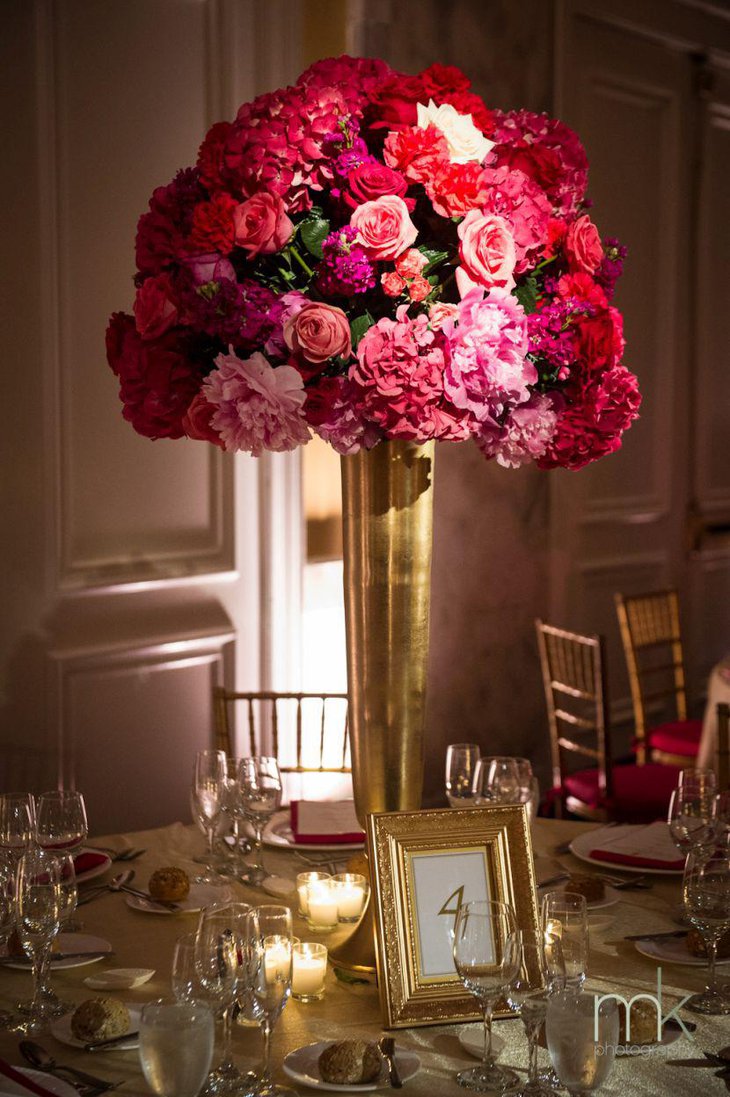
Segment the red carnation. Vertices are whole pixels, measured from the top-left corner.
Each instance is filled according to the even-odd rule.
[[[211,191],[217,191],[224,188],[225,170],[224,155],[228,138],[233,125],[227,121],[214,124],[208,132],[198,152],[197,165],[201,181]]]
[[[389,166],[399,169],[410,180],[416,182],[425,182],[441,171],[449,162],[448,144],[442,132],[435,126],[430,125],[424,129],[413,127],[389,133],[385,141],[384,152],[384,159]]]
[[[237,201],[227,194],[221,193],[216,195],[209,201],[198,204],[193,211],[192,226],[189,240],[193,248],[203,253],[215,252],[225,256],[233,249],[235,237],[233,212],[237,207]]]

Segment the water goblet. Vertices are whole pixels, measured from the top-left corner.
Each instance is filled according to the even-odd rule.
[[[568,987],[577,990],[582,986],[586,977],[589,947],[588,913],[585,897],[576,893],[561,891],[549,891],[542,899],[542,925],[548,977],[556,988]]]
[[[687,767],[681,770],[678,777],[678,787],[682,789],[689,794],[695,793],[700,794],[717,791],[717,776],[712,769]]]
[[[521,961],[520,970],[507,989],[506,996],[509,1005],[520,1013],[527,1036],[529,1059],[528,1082],[515,1097],[557,1097],[556,1089],[538,1074],[538,1038],[545,1021],[551,988],[543,944],[539,940],[535,943],[525,941],[522,934],[518,933]]]
[[[548,1002],[546,1021],[546,1040],[552,1062],[561,1083],[573,1097],[595,1092],[601,1088],[612,1068],[619,1032],[619,1018],[617,1002],[612,998],[600,1002],[594,995],[568,989],[551,996]]]
[[[450,807],[469,807],[473,797],[472,786],[475,766],[480,756],[480,749],[477,743],[455,743],[448,746],[446,756],[446,770],[445,783],[447,799]]]
[[[29,849],[21,857],[17,866],[16,889],[16,929],[24,949],[31,958],[34,987],[33,997],[30,1002],[19,1003],[18,1010],[28,1018],[23,1027],[25,1032],[34,1032],[41,1029],[51,1014],[43,991],[47,984],[52,943],[59,930],[62,904],[61,887],[61,867],[57,857],[48,851],[40,849]]]
[[[685,909],[689,921],[699,929],[704,940],[708,958],[708,971],[707,984],[703,992],[693,996],[686,1006],[697,1012],[712,1015],[730,1014],[730,987],[719,984],[716,977],[717,952],[719,941],[730,928],[730,839],[726,834],[711,847],[704,846],[690,852],[687,859],[683,880],[683,894]]]
[[[730,833],[730,790],[727,789],[715,794],[713,800],[713,816],[715,823],[715,829],[718,840],[721,840]]]
[[[28,793],[22,794],[5,794],[0,796],[0,847],[5,851],[17,859],[21,854],[33,844],[35,831],[35,803],[32,795]]]
[[[223,809],[226,791],[227,771],[226,754],[222,751],[204,750],[198,752],[194,761],[191,801],[194,811],[194,815],[198,818],[206,836],[207,848],[205,860],[206,871],[196,878],[196,882],[211,885],[219,885],[223,882],[214,867],[215,857],[214,846],[217,828]]]
[[[43,793],[38,797],[36,809],[36,841],[39,847],[55,852],[77,852],[88,836],[88,825],[83,794],[72,790],[63,790]]]
[[[262,834],[267,822],[280,806],[282,793],[282,782],[277,759],[261,755],[242,759],[239,768],[239,780],[240,792],[244,813],[254,828],[255,840],[254,863],[248,872],[242,875],[241,879],[256,886],[260,885],[267,876],[262,861]]]
[[[474,803],[479,806],[491,803],[514,803],[519,801],[520,787],[520,779],[518,771],[518,760],[510,757],[483,757],[476,763],[473,781]]]
[[[252,985],[253,999],[263,1036],[263,1068],[256,1091],[256,1097],[295,1097],[292,1089],[275,1084],[271,1077],[271,1041],[274,1028],[291,994],[293,942],[291,911],[286,907],[275,905],[264,905],[256,908],[259,937],[257,947],[258,959]],[[267,962],[267,949],[276,948],[276,962]]]
[[[711,845],[715,837],[714,793],[708,789],[701,792],[681,784],[671,795],[667,821],[673,842],[680,852],[686,856],[694,849],[707,845]]]
[[[483,1012],[485,1031],[485,1040],[483,1060],[480,1066],[459,1072],[456,1079],[461,1086],[480,1092],[502,1092],[513,1087],[519,1079],[513,1071],[497,1066],[492,1049],[492,1015],[495,1002],[515,978],[520,968],[519,940],[514,912],[507,904],[496,901],[480,901],[461,904],[457,914],[454,930],[453,954],[456,970],[468,991],[476,998]]]
[[[172,999],[161,999],[146,1004],[142,1010],[139,1032],[139,1054],[144,1077],[151,1090],[160,1097],[198,1097],[209,1070],[214,1050],[214,1022],[211,1010],[200,1002],[182,1002]]]

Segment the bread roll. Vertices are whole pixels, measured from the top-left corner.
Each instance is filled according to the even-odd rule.
[[[157,869],[150,878],[148,886],[149,892],[153,899],[172,901],[184,900],[188,896],[190,889],[190,879],[185,871],[174,866]]]
[[[331,1084],[354,1085],[374,1082],[380,1074],[382,1060],[376,1044],[360,1040],[344,1040],[332,1044],[321,1053],[318,1063],[321,1076],[324,1081]]]

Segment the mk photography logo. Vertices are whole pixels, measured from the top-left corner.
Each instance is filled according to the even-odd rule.
[[[629,998],[617,993],[594,996],[594,1039],[596,1043],[596,1055],[606,1054],[608,1050],[632,1050],[649,1052],[655,1049],[650,1045],[631,1045],[631,1013],[634,1002],[645,1001],[652,1004],[656,1012],[656,1042],[661,1043],[664,1026],[672,1019],[691,1041],[694,1038],[683,1022],[678,1012],[691,997],[690,993],[673,1005],[668,1013],[664,1014],[662,998],[662,968],[657,966],[657,985],[656,994],[645,992],[638,993]],[[600,1010],[602,1003],[612,1001],[624,1006],[626,1019],[625,1044],[614,1047],[600,1043]]]

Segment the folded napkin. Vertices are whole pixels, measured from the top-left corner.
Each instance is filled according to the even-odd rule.
[[[295,843],[318,844],[357,844],[364,842],[364,834],[359,826],[354,807],[354,801],[331,801],[315,802],[314,801],[291,801],[291,825]]]
[[[74,868],[77,875],[95,868],[109,860],[106,854],[89,850],[82,850],[74,859]]]
[[[590,854],[591,858],[602,862],[630,867],[659,869],[667,871],[683,871],[685,859],[678,856],[666,823],[657,822],[643,826],[628,825],[612,828],[605,828],[597,834],[599,842]]]
[[[0,1073],[15,1083],[19,1087],[36,1095],[36,1097],[54,1097],[54,1091],[46,1088],[39,1084],[33,1079],[26,1074],[17,1070],[4,1060],[0,1058]]]

